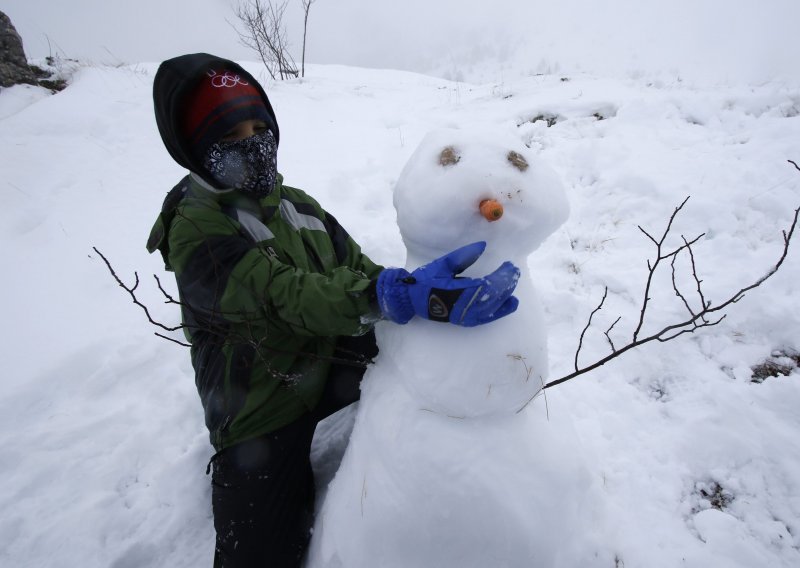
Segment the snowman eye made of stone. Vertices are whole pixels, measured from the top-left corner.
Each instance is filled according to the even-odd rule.
[[[510,151],[507,155],[507,160],[517,169],[522,172],[524,172],[528,169],[529,165],[528,163],[522,155],[514,151]]]
[[[440,153],[438,163],[443,167],[455,165],[460,161],[461,157],[452,146],[448,146],[443,149]]]

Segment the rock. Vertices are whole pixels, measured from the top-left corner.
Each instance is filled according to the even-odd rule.
[[[0,11],[0,87],[9,87],[13,85],[23,83],[35,85],[39,83],[37,73],[27,62],[23,47],[22,40],[8,16]]]

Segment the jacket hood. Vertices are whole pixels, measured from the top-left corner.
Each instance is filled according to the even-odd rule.
[[[154,79],[153,96],[156,121],[162,140],[170,154],[177,163],[193,172],[213,187],[219,189],[224,189],[206,170],[198,159],[194,157],[187,140],[181,130],[181,121],[183,104],[187,94],[193,91],[198,82],[210,69],[223,67],[238,72],[257,88],[261,95],[265,106],[275,126],[274,136],[279,143],[279,130],[273,109],[263,88],[254,77],[235,62],[205,53],[195,53],[181,56],[164,61],[159,67]]]

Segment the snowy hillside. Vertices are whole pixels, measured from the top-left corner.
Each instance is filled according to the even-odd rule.
[[[502,81],[526,72],[585,72],[610,76],[640,76],[663,71],[697,81],[762,81],[779,76],[800,79],[796,56],[800,49],[800,36],[797,32],[800,4],[795,0],[674,0],[666,1],[616,0],[601,2],[594,0],[434,0],[338,0],[334,2],[315,2],[309,16],[307,62],[410,70],[465,81]],[[5,0],[2,7],[23,37],[28,56],[38,58],[57,55],[112,65],[165,59],[179,53],[205,51],[234,59],[254,57],[251,51],[239,44],[235,29],[227,23],[236,21],[232,10],[240,0],[139,0],[135,3],[118,2],[110,5],[99,0],[72,0],[68,3],[45,0]],[[302,57],[303,13],[299,0],[289,1],[285,16],[291,51],[297,61]]]
[[[104,252],[127,283],[139,271],[141,297],[161,320],[174,323],[178,314],[163,302],[152,275],[174,288],[158,257],[146,254],[145,241],[164,195],[183,174],[164,151],[152,116],[151,87],[156,64],[79,68],[67,90],[52,96],[39,89],[19,86],[0,91],[1,243],[4,330],[2,337],[3,384],[0,390],[0,472],[0,565],[35,567],[189,567],[211,565],[213,534],[206,464],[211,454],[186,349],[153,336],[154,329],[113,280],[92,247]],[[614,80],[586,75],[536,75],[478,86],[401,72],[314,65],[305,79],[267,86],[282,130],[279,166],[288,183],[306,189],[336,216],[375,261],[403,266],[405,259],[392,201],[392,186],[423,135],[434,128],[492,127],[525,143],[561,175],[571,203],[571,217],[528,261],[546,313],[552,380],[571,372],[578,337],[607,286],[610,294],[584,344],[581,365],[606,355],[609,347],[603,332],[622,315],[611,336],[621,346],[636,326],[653,245],[636,226],[660,236],[675,207],[691,196],[675,222],[669,245],[706,233],[693,250],[706,298],[716,303],[759,278],[778,260],[794,209],[800,205],[800,173],[787,160],[800,161],[800,89],[783,82],[701,89],[678,81],[643,79]],[[589,374],[552,389],[525,411],[569,418],[584,449],[594,481],[601,487],[605,522],[586,531],[586,541],[597,542],[597,567],[791,567],[800,565],[800,370],[791,358],[800,352],[800,241],[796,241],[780,272],[729,310],[730,315],[718,325],[667,343],[644,346]],[[668,267],[657,281],[646,331],[655,331],[684,315],[685,308],[672,291]],[[326,428],[316,448],[324,486],[341,454],[351,414]],[[791,374],[754,382],[752,368],[770,359]],[[246,66],[263,80],[257,64]]]

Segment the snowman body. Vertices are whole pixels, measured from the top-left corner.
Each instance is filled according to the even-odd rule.
[[[467,328],[415,318],[405,326],[383,321],[375,327],[381,353],[362,381],[362,397],[349,445],[317,519],[307,565],[312,568],[566,566],[576,561],[564,537],[580,530],[582,499],[590,480],[566,416],[548,416],[541,394],[547,371],[546,339],[541,310],[528,272],[527,257],[567,218],[568,206],[559,179],[515,140],[454,130],[429,134],[408,162],[394,190],[398,222],[408,253],[406,269],[411,270],[461,246],[480,240],[488,242],[484,255],[463,274],[480,278],[510,259],[523,271],[515,293],[521,304],[515,313],[483,326]],[[503,217],[491,223],[480,215],[479,203],[492,198],[503,204]]]

